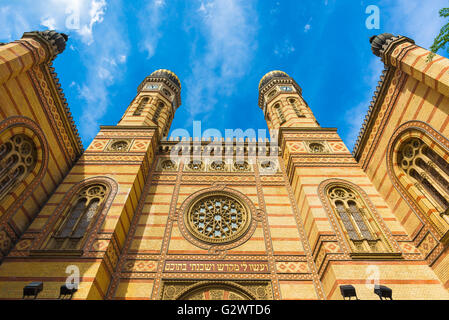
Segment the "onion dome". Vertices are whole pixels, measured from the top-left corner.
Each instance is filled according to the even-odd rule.
[[[262,78],[259,84],[259,90],[265,85],[273,79],[276,78],[290,78],[288,74],[282,71],[276,70],[268,73]]]
[[[149,76],[152,77],[158,77],[165,78],[170,80],[179,87],[180,90],[181,88],[181,83],[179,79],[176,74],[169,70],[164,69],[160,69],[155,71]]]

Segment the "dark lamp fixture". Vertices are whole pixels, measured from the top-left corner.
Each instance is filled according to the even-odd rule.
[[[379,296],[380,300],[388,299],[393,300],[392,297],[392,289],[382,285],[375,285],[374,289],[374,293]]]
[[[59,299],[64,299],[68,300],[72,299],[74,293],[77,292],[77,288],[74,286],[73,285],[69,287],[65,284],[60,287],[60,292]]]
[[[350,301],[352,297],[355,297],[356,300],[359,300],[357,296],[355,287],[351,285],[341,285],[340,288],[340,290],[344,300],[346,300],[346,298],[349,298]]]
[[[43,282],[32,282],[24,287],[23,290],[23,295],[22,299],[24,299],[27,297],[34,297],[34,299],[36,299],[38,295],[43,289]]]

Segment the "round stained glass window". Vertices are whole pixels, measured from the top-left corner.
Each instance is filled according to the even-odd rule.
[[[250,212],[246,206],[239,200],[235,197],[225,194],[216,194],[203,197],[199,199],[192,204],[185,217],[185,224],[193,236],[202,241],[210,243],[224,243],[233,241],[238,239],[248,230],[250,219]]]

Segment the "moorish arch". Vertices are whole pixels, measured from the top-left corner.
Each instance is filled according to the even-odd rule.
[[[390,232],[367,195],[360,187],[349,181],[341,179],[329,179],[324,181],[319,185],[318,190],[321,200],[328,215],[342,247],[346,253],[353,258],[380,257],[400,257],[400,250],[396,242],[394,241]]]
[[[31,194],[34,188],[41,180],[46,170],[48,162],[48,144],[42,131],[38,125],[31,120],[27,118],[19,116],[15,116],[0,122],[0,202],[2,209],[9,208],[9,210],[16,208]],[[14,202],[14,207],[10,208],[10,202]],[[4,221],[4,216],[5,212],[2,212],[2,221]]]
[[[444,242],[448,239],[449,233],[449,141],[440,133],[425,123],[417,121],[409,121],[397,129],[390,142],[387,154],[387,166],[389,175],[395,187],[412,209],[416,212],[423,222],[431,228]]]
[[[248,290],[242,286],[232,282],[218,282],[206,281],[205,283],[201,282],[187,288],[177,295],[176,300],[256,300],[256,297]]]
[[[93,241],[118,191],[118,184],[114,179],[104,176],[85,179],[70,189],[54,212],[44,228],[40,236],[31,249],[32,254],[43,255],[52,254],[60,252],[65,254],[70,253],[82,255],[89,251]]]
[[[17,235],[22,233],[15,224],[11,222],[27,200],[32,196],[38,186],[42,181],[47,171],[48,163],[48,144],[41,128],[32,120],[28,118],[20,116],[12,116],[0,122],[0,175],[1,179],[0,196],[0,255],[6,255],[17,240]]]

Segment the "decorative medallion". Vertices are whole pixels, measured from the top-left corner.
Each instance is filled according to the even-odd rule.
[[[251,170],[250,166],[247,161],[240,162],[238,161],[236,162],[234,162],[234,166],[233,166],[235,171],[246,172]]]
[[[160,169],[164,171],[176,171],[177,169],[177,165],[175,161],[168,159],[164,160],[161,160],[160,165]]]
[[[263,160],[265,161],[261,161],[259,165],[259,170],[261,174],[266,174],[270,173],[272,174],[278,172],[278,166],[277,161],[269,160]]]
[[[204,171],[204,163],[201,161],[190,161],[187,165],[186,167],[187,171]]]
[[[215,160],[217,161],[213,161],[210,165],[210,170],[213,171],[217,171],[222,172],[227,171],[227,166],[225,162],[221,160]]]
[[[324,141],[307,141],[306,144],[308,147],[310,153],[329,153],[329,149],[326,145]]]
[[[111,140],[107,148],[106,147],[106,151],[113,152],[126,152],[128,151],[131,144],[129,139],[115,139]]]

